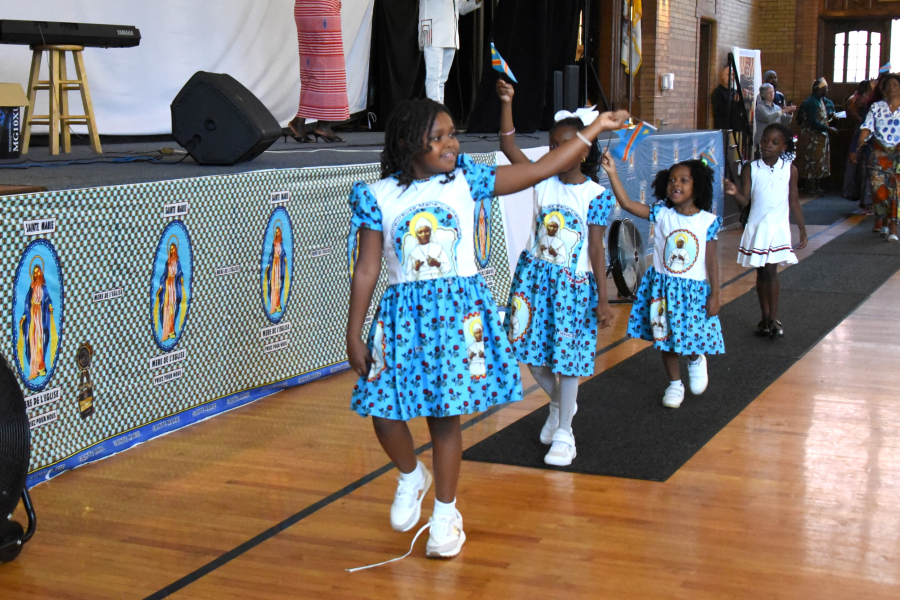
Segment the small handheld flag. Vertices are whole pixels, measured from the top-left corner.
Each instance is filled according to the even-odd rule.
[[[497,50],[493,42],[491,42],[491,60],[493,69],[507,75],[512,81],[518,83],[505,60],[501,56]]]
[[[711,167],[718,164],[715,154],[715,145],[710,145],[704,152],[700,154],[700,160],[706,164]]]
[[[657,130],[654,126],[641,121],[639,125],[618,130],[616,132],[620,139],[616,146],[609,152],[613,157],[620,161],[629,161],[631,158],[637,146],[643,139]]]
[[[879,74],[882,74],[891,72],[892,66],[890,60],[889,62],[879,68]]]

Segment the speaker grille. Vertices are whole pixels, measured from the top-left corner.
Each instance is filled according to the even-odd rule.
[[[30,432],[24,399],[16,377],[4,358],[0,357],[0,519],[5,519],[15,508],[24,489],[30,458]]]

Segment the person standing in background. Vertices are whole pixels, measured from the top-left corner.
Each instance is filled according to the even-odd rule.
[[[419,0],[419,48],[423,51],[426,68],[425,90],[428,98],[443,104],[444,98],[444,89],[456,51],[459,46],[458,17],[482,7],[482,0]]]
[[[759,96],[755,112],[755,116],[756,128],[754,136],[754,148],[758,150],[763,130],[770,124],[775,123],[779,123],[786,126],[790,124],[792,119],[793,113],[797,107],[793,105],[786,107],[779,107],[774,101],[775,90],[773,85],[769,83],[764,83],[759,89]]]
[[[798,151],[798,167],[800,178],[808,181],[809,191],[816,195],[823,195],[821,180],[830,176],[830,146],[829,133],[835,133],[836,129],[828,125],[829,120],[828,109],[824,100],[828,91],[828,85],[824,77],[813,82],[811,95],[801,104],[798,112],[801,128]]]
[[[349,112],[341,28],[341,0],[295,0],[294,13],[298,34],[301,88],[298,112],[288,125],[294,139],[301,143],[312,141],[305,129],[306,119],[316,119],[318,123],[311,133],[317,141],[321,137],[327,142],[343,142],[331,129],[330,123],[349,120]]]
[[[720,71],[719,78],[719,84],[711,94],[711,101],[713,116],[713,129],[730,129],[740,131],[745,131],[741,124],[742,118],[740,97],[735,87],[736,78],[732,73],[731,68],[727,66]],[[729,83],[732,87],[729,91]]]
[[[776,72],[771,69],[764,74],[763,79],[764,83],[769,84],[774,88],[774,96],[773,101],[774,105],[784,109],[787,103],[783,94],[777,90],[778,76]]]

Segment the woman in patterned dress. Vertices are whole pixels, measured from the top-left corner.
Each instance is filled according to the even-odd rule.
[[[890,73],[881,81],[881,89],[884,100],[873,103],[861,127],[857,143],[857,152],[851,155],[851,160],[856,163],[869,137],[874,137],[869,167],[869,171],[876,217],[875,231],[879,231],[887,236],[888,241],[898,241],[898,170],[900,170],[900,75]]]
[[[824,78],[820,78],[812,85],[812,93],[801,105],[798,112],[801,126],[801,133],[799,137],[798,160],[798,171],[800,178],[808,181],[810,192],[817,195],[823,194],[821,180],[830,176],[830,146],[829,133],[836,133],[836,129],[828,125],[829,117],[825,99],[828,89],[827,83]]]
[[[318,123],[312,132],[317,141],[320,136],[327,142],[343,142],[332,130],[330,123],[349,119],[344,56],[341,33],[341,0],[295,0],[294,13],[298,34],[301,88],[298,113],[288,125],[295,139],[300,142],[312,142],[305,129],[306,119],[316,119]]]

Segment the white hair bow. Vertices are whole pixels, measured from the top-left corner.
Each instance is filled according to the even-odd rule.
[[[594,106],[587,108],[579,108],[573,113],[566,110],[561,110],[554,114],[554,121],[557,122],[567,118],[579,118],[585,126],[590,125],[599,115]]]

